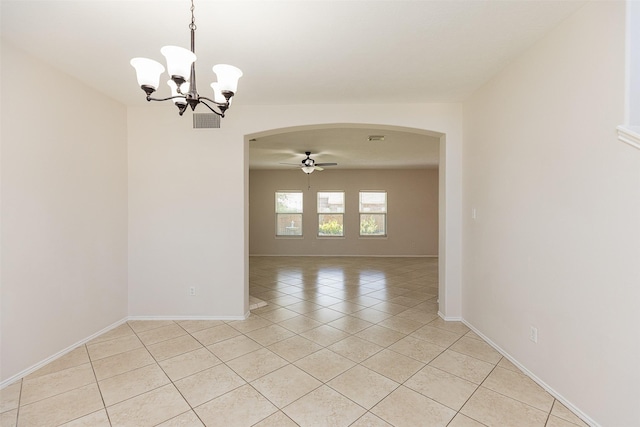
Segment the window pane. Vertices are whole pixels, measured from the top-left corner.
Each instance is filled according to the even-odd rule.
[[[318,192],[317,197],[317,205],[318,213],[344,213],[344,192]]]
[[[319,214],[318,217],[319,226],[318,231],[318,236],[344,236],[343,223],[343,214]]]
[[[276,214],[277,226],[276,235],[281,236],[302,236],[302,214]]]
[[[276,192],[276,213],[303,213],[303,192]]]
[[[360,207],[359,209],[361,213],[374,212],[386,212],[386,192],[360,192]]]
[[[386,236],[386,214],[360,214],[360,236]]]

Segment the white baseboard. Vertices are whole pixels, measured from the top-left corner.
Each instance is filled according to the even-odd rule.
[[[0,383],[0,389],[2,389],[19,379],[25,377],[41,368],[47,364],[52,362],[70,352],[80,346],[83,345],[97,337],[125,323],[129,319],[125,317],[122,319],[83,339],[45,359],[18,373]]]
[[[586,423],[590,426],[595,427],[599,427],[601,426],[578,408],[571,403],[559,393],[530,371],[513,357],[505,351],[499,346],[464,319],[460,319],[463,323],[512,363],[526,375],[539,385],[560,402],[573,412]]]
[[[438,311],[437,315],[443,319],[443,320],[448,321],[461,321],[464,320],[460,317],[446,317],[442,312]]]
[[[250,316],[250,311],[243,316],[129,316],[122,319],[85,338],[24,370],[8,378],[0,383],[0,390],[10,385],[19,379],[25,377],[41,368],[47,364],[52,362],[80,346],[109,331],[121,325],[130,320],[222,320],[226,321],[245,320]]]

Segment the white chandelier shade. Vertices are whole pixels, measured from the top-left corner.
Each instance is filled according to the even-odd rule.
[[[227,91],[231,92],[235,94],[237,91],[238,82],[239,78],[243,75],[242,71],[238,68],[234,66],[225,64],[220,64],[213,66],[212,70],[216,74],[221,91]]]
[[[164,66],[158,62],[147,58],[133,58],[130,62],[131,64],[136,70],[138,84],[142,87],[146,86],[151,87],[155,90],[158,88],[159,84],[160,76],[165,70]]]
[[[191,65],[195,62],[197,58],[195,54],[189,50],[178,46],[165,46],[161,48],[161,53],[166,57],[167,69],[169,76],[173,78],[175,76],[189,82],[190,77]]]

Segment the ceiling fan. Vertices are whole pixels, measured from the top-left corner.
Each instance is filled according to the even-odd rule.
[[[303,159],[301,163],[297,164],[289,163],[280,163],[285,164],[294,165],[300,167],[303,172],[307,174],[311,174],[315,170],[321,171],[325,169],[322,167],[331,166],[336,166],[338,163],[317,163],[312,159],[310,157],[311,153],[312,152],[308,151],[304,153],[308,156],[304,159]]]

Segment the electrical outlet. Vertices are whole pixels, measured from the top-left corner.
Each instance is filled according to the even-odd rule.
[[[530,340],[535,343],[539,342],[538,341],[538,331],[536,327],[532,326],[530,328]]]
[[[192,287],[189,288],[189,295],[191,296],[195,296],[196,294],[196,288],[192,286]]]

